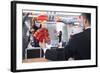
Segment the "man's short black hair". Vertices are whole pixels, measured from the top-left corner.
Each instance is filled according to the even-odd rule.
[[[82,16],[86,16],[85,17],[89,22],[91,25],[91,14],[89,13],[82,13]]]

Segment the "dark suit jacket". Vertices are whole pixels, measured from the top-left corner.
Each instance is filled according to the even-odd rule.
[[[65,58],[67,59],[71,57],[72,57],[77,60],[88,59],[92,58],[91,57],[91,29],[90,28],[86,30],[85,30],[82,32],[71,37],[71,39],[69,41],[68,45],[66,45],[65,50]]]

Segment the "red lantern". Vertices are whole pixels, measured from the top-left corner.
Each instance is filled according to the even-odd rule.
[[[46,15],[41,15],[37,17],[37,20],[40,21],[47,21],[48,20],[48,16]]]

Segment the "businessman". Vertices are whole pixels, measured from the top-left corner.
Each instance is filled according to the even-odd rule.
[[[91,27],[90,29],[91,23],[91,14],[87,13],[83,13],[82,16],[83,19],[82,19],[84,30],[83,32],[79,33],[76,34],[72,36],[68,43],[64,48],[64,52],[63,55],[64,53],[64,58],[62,58],[63,61],[65,57],[65,60],[69,60],[67,59],[72,58],[75,60],[78,60],[91,59]],[[48,50],[45,55],[46,55],[46,58],[50,60],[55,60],[55,61],[59,60],[59,58],[57,52],[57,51]]]
[[[65,50],[65,57],[67,61],[70,57],[76,60],[91,59],[91,27],[90,29],[91,21],[91,14],[87,13],[84,13],[82,14],[83,20],[84,31],[80,33],[73,35],[71,39],[69,41],[68,45],[66,45]]]

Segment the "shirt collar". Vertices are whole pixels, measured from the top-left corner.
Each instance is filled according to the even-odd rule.
[[[92,27],[89,26],[84,29],[86,30],[90,28]]]

